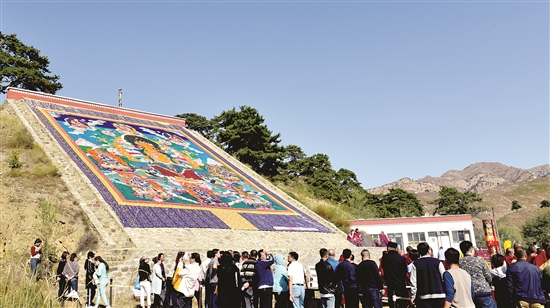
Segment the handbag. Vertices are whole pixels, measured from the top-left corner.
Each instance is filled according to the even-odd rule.
[[[172,284],[176,290],[177,290],[182,279],[182,278],[179,274],[179,273],[181,270],[178,266],[175,271],[172,280]]]
[[[139,290],[140,290],[140,278],[138,277],[137,276],[134,284],[134,289]]]

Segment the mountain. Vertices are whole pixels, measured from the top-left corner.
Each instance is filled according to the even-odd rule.
[[[529,169],[522,169],[505,165],[500,163],[490,162],[474,163],[462,170],[451,170],[438,177],[427,176],[418,180],[413,180],[409,178],[404,178],[389,184],[367,190],[371,193],[376,194],[386,193],[392,188],[400,188],[410,192],[426,195],[437,195],[440,186],[454,187],[461,191],[472,191],[481,194],[502,185],[511,184],[526,180],[547,177],[550,175],[550,164],[543,165]]]

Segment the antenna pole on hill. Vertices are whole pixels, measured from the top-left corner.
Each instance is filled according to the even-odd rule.
[[[122,107],[122,89],[118,89],[118,106],[121,107]]]

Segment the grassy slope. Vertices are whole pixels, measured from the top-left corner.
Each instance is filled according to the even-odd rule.
[[[59,252],[65,249],[74,252],[77,248],[77,244],[84,234],[90,230],[85,217],[63,181],[58,170],[46,156],[42,149],[33,142],[32,138],[18,118],[7,113],[3,105],[0,111],[0,202],[1,210],[0,231],[2,235],[3,254],[12,253],[19,254],[28,250],[35,238],[39,236],[37,229],[40,223],[37,217],[39,210],[39,204],[44,201],[55,205],[58,213],[57,218],[57,223],[54,227],[57,235],[55,246]],[[10,169],[9,160],[15,151],[18,155],[22,167]]]

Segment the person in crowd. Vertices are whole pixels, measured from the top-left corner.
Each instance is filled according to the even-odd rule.
[[[329,257],[328,249],[322,248],[319,252],[321,258],[319,262],[315,265],[315,270],[317,274],[318,287],[320,294],[320,300],[322,308],[334,308],[335,300],[334,292],[336,291],[337,283],[336,275],[331,265],[328,261]]]
[[[445,253],[446,252],[443,248],[442,246],[441,246],[438,252],[438,258],[440,261],[444,261],[446,260]]]
[[[410,254],[413,249],[413,247],[411,246],[407,246],[406,248],[406,252],[403,256],[405,259],[408,266],[409,264],[413,262],[412,261],[410,257]]]
[[[447,266],[449,269],[443,273],[443,278],[445,285],[445,301],[444,308],[475,308],[475,305],[473,301],[474,291],[470,275],[465,271],[459,267],[459,261],[460,253],[455,248],[449,248],[445,253],[445,258]]]
[[[547,300],[550,300],[550,260],[549,260],[542,265],[540,267],[542,270],[543,275],[542,280],[542,286],[545,293],[547,297]],[[547,256],[550,256],[550,247],[545,250]],[[547,308],[550,308],[550,304],[547,304]]]
[[[70,256],[69,261],[66,263],[62,273],[65,277],[68,284],[69,288],[68,287],[69,293],[65,297],[78,298],[78,280],[79,268],[77,260],[77,254],[73,252]]]
[[[242,266],[242,262],[243,262],[241,254],[237,251],[234,251],[233,254],[232,259],[233,257],[233,262],[237,267],[239,270],[239,272]]]
[[[255,273],[257,280],[257,288],[255,291],[255,296],[258,300],[259,308],[272,308],[273,290],[273,274],[270,267],[274,262],[273,256],[266,251],[262,250],[258,251],[259,258],[257,261],[255,268]],[[290,283],[289,286],[290,289]]]
[[[139,262],[139,266],[138,270],[140,290],[140,304],[142,308],[146,307],[145,306],[145,298],[147,301],[147,307],[151,307],[151,269],[149,263],[150,260],[148,255],[144,255]]]
[[[41,260],[42,248],[42,240],[38,237],[34,242],[33,246],[31,246],[30,253],[31,254],[30,261],[30,265],[31,269],[30,276],[31,278],[36,274],[38,266]]]
[[[507,248],[504,257],[505,257],[505,261],[507,265],[508,266],[517,261],[514,255],[514,249],[510,247],[511,248]]]
[[[417,245],[417,247],[420,257],[412,263],[410,278],[411,286],[411,304],[419,308],[443,307],[446,296],[443,284],[443,273],[445,272],[445,268],[440,260],[429,255],[430,246],[426,242],[422,242]]]
[[[542,271],[536,266],[527,262],[527,254],[522,247],[515,249],[515,255],[518,261],[509,266],[507,271],[508,279],[507,281],[508,289],[517,307],[541,308],[545,306],[546,300],[542,286]]]
[[[195,295],[196,287],[198,280],[201,275],[201,265],[200,255],[195,252],[190,255],[188,264],[185,264],[185,259],[188,254],[185,254],[179,259],[173,279],[174,285],[174,289],[177,294],[177,299],[175,307],[180,308],[192,308],[192,300]]]
[[[544,241],[541,246],[542,250],[537,256],[534,261],[534,264],[539,267],[550,259],[548,259],[548,255],[546,252],[550,246],[550,242],[548,241]]]
[[[530,245],[527,249],[526,251],[527,255],[526,261],[529,263],[534,264],[534,261],[537,256],[537,249],[534,245]]]
[[[257,279],[255,272],[255,268],[257,261],[257,250],[251,250],[249,254],[246,254],[247,258],[243,263],[241,267],[241,276],[243,303],[243,308],[252,308],[257,307],[257,299],[254,294],[257,287]],[[245,255],[243,252],[243,256]]]
[[[337,278],[342,284],[344,289],[344,293],[345,303],[346,308],[359,308],[359,293],[357,284],[356,279],[356,265],[351,262],[352,257],[352,253],[350,249],[343,249],[343,256],[344,260],[337,266],[336,271]]]
[[[381,231],[380,236],[380,243],[382,247],[387,247],[389,242],[389,240],[387,236],[388,235],[385,235],[384,231]]]
[[[206,292],[206,287],[207,289],[206,282],[206,278],[209,264],[214,256],[214,252],[212,250],[208,250],[206,254],[206,258],[201,264],[202,275],[201,273],[202,281],[202,283],[205,287],[205,294]],[[209,308],[209,302],[208,297],[205,297],[205,302],[204,304],[205,308]]]
[[[206,298],[205,300],[208,304],[208,308],[217,308],[218,295],[214,292],[216,288],[218,282],[217,271],[219,263],[219,259],[221,258],[221,254],[219,249],[213,249],[213,256],[208,266],[207,273],[205,279]]]
[[[277,254],[274,256],[275,264],[273,270],[273,278],[274,282],[273,287],[273,292],[275,301],[275,308],[288,308],[290,303],[289,298],[289,291],[288,282],[289,278],[287,269],[284,262],[284,258],[282,254]]]
[[[513,307],[510,294],[507,288],[507,274],[506,276],[507,269],[504,255],[498,254],[494,254],[491,258],[491,263],[493,268],[490,271],[492,279],[492,284],[494,288],[494,296],[496,303],[498,307]]]
[[[364,245],[362,244],[364,239],[362,234],[358,228],[356,228],[354,232],[353,241],[354,245],[360,247]]]
[[[492,297],[492,292],[491,283],[492,279],[487,266],[486,267],[485,261],[475,256],[475,249],[472,242],[468,241],[462,241],[459,246],[461,251],[464,255],[459,264],[461,268],[470,274],[474,286],[475,294],[474,302],[476,307],[491,308],[496,308],[496,305]]]
[[[344,293],[343,284],[338,279],[336,276],[337,280],[337,287],[334,294],[335,296],[335,308],[341,308],[342,299],[343,291]],[[339,263],[339,262],[336,258],[334,249],[329,249],[328,251],[329,257],[327,261],[332,267],[336,274],[336,269]]]
[[[234,255],[227,251],[222,254],[217,272],[218,280],[218,301],[217,303],[219,308],[230,308],[239,307],[242,297],[241,298],[240,287],[241,281],[238,267],[234,263],[233,256]]]
[[[347,240],[351,243],[355,245],[354,239],[355,237],[355,230],[353,229],[351,229],[347,236]]]
[[[96,267],[96,271],[94,272],[93,276],[95,283],[98,287],[98,296],[95,308],[96,307],[100,307],[98,306],[102,299],[107,308],[111,308],[109,301],[106,295],[106,290],[109,283],[108,270],[109,272],[109,265],[103,260],[101,256],[96,256],[94,259]]]
[[[90,250],[87,255],[87,259],[84,264],[85,276],[85,287],[87,291],[87,296],[86,307],[93,307],[92,302],[95,296],[97,287],[94,282],[93,275],[95,273],[96,267],[94,257],[95,259],[95,254]]]
[[[297,252],[291,251],[288,256],[288,260],[289,264],[288,266],[289,286],[289,298],[292,303],[294,308],[303,308],[305,299],[305,288],[307,288],[307,284],[308,280],[307,273],[304,266],[298,261],[299,256]]]
[[[154,262],[152,273],[151,291],[153,294],[154,298],[152,307],[157,308],[161,308],[161,296],[162,290],[166,280],[166,277],[163,268],[163,263],[165,258],[163,253],[159,253]]]
[[[65,294],[67,286],[67,282],[65,277],[62,273],[67,262],[67,258],[69,257],[69,253],[66,251],[62,253],[60,260],[58,264],[56,275],[56,279],[58,283],[59,288],[58,291],[58,299],[60,302],[63,298],[64,293]]]
[[[173,307],[177,306],[177,292],[174,288],[174,275],[178,268],[181,261],[183,263],[182,268],[184,267],[184,259],[185,252],[179,251],[176,256],[173,268],[173,272],[172,276],[167,276],[166,281],[165,296],[163,305],[166,307]],[[201,269],[201,275],[202,273],[202,267]]]
[[[387,246],[387,254],[383,255],[381,265],[385,282],[387,287],[388,296],[388,300],[390,307],[394,307],[393,294],[399,297],[408,297],[408,292],[406,286],[407,276],[407,267],[405,258],[397,253],[397,243],[393,242],[389,242]],[[397,301],[397,307],[406,307],[406,301]]]
[[[379,269],[376,263],[370,259],[370,252],[364,248],[361,253],[362,260],[357,267],[356,278],[360,295],[360,301],[363,308],[383,308],[380,291],[383,291],[383,287]]]
[[[420,257],[420,255],[417,249],[412,249],[409,253],[409,257],[411,261],[407,266],[407,275],[410,279],[410,277],[412,266],[411,264]]]

